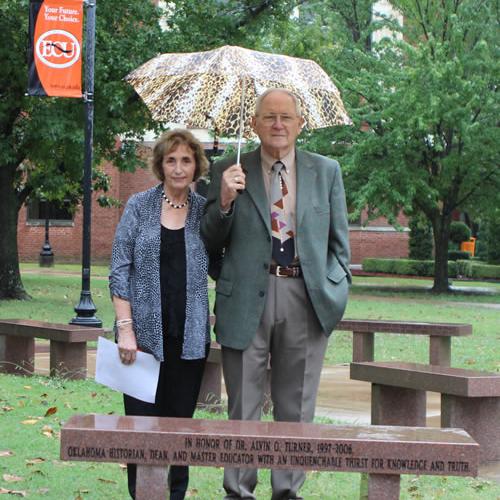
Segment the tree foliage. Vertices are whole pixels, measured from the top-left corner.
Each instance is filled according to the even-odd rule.
[[[304,133],[302,140],[309,149],[341,159],[350,206],[356,207],[355,218],[365,207],[373,217],[384,215],[393,223],[401,210],[412,216],[424,216],[433,227],[436,269],[434,289],[441,292],[449,288],[446,261],[452,211],[468,210],[476,216],[490,210],[500,191],[498,167],[498,89],[499,73],[498,40],[498,0],[393,0],[405,19],[403,29],[389,20],[373,20],[373,0],[221,0],[167,2],[163,13],[148,0],[130,2],[100,0],[97,9],[96,79],[94,152],[96,166],[104,158],[112,159],[119,168],[133,169],[137,161],[132,139],[153,125],[145,108],[122,78],[134,68],[160,52],[205,50],[229,43],[316,60],[330,75],[341,91],[354,125]],[[48,197],[56,199],[78,191],[83,161],[83,105],[76,99],[27,98],[25,94],[27,70],[24,55],[27,42],[28,0],[0,0],[0,49],[3,65],[0,75],[0,243],[0,297],[21,297],[16,242],[18,209],[30,194],[43,190]],[[385,25],[402,32],[403,38],[372,43],[372,32]],[[115,148],[117,134],[124,138],[124,147]],[[106,187],[106,177],[95,175],[101,186]],[[158,23],[161,14],[166,31],[161,33]]]
[[[469,227],[463,222],[459,221],[453,221],[450,225],[450,241],[454,243],[458,246],[465,241],[469,241],[471,235],[471,231]]]
[[[2,63],[0,79],[0,248],[2,257],[0,261],[0,298],[19,298],[25,296],[19,276],[17,250],[17,217],[19,209],[28,197],[42,194],[50,201],[70,196],[76,203],[79,197],[83,163],[84,119],[84,107],[81,99],[26,97],[27,77],[26,51],[28,39],[28,0],[0,0],[0,51]],[[154,127],[146,110],[123,79],[128,72],[161,50],[162,35],[158,22],[160,11],[148,0],[129,2],[107,0],[97,3],[94,140],[94,156],[96,166],[105,158],[114,160],[119,167],[133,169],[137,161],[134,152],[116,148],[116,139],[119,134],[124,134],[124,139],[138,135],[146,128]],[[102,173],[96,172],[94,178],[102,188],[106,186],[106,180]]]
[[[195,0],[178,0],[167,9],[166,23],[168,27],[168,35],[165,41],[164,52],[178,51],[196,51],[209,50],[225,44],[240,45],[250,48],[255,48],[259,40],[266,38],[271,31],[279,31],[287,22],[296,2],[292,0],[209,0],[202,2]]]
[[[410,218],[409,225],[410,232],[409,237],[409,258],[413,260],[428,260],[432,259],[433,244],[432,227],[427,219],[417,215]]]
[[[431,2],[420,0],[395,0],[391,3],[405,16],[400,39],[385,39],[367,49],[366,36],[385,22],[397,33],[398,27],[389,21],[381,21],[378,26],[372,20],[359,23],[360,29],[352,29],[353,21],[358,18],[354,8],[357,2],[339,2],[335,4],[351,5],[349,16],[338,14],[337,20],[344,21],[344,29],[337,34],[337,40],[323,57],[325,65],[344,91],[343,96],[355,125],[322,132],[319,146],[326,150],[333,144],[333,154],[342,159],[351,205],[357,207],[356,217],[367,206],[373,217],[384,215],[393,223],[400,209],[411,215],[423,214],[433,226],[436,270],[433,290],[440,292],[448,290],[447,257],[450,224],[453,212],[481,205],[483,210],[490,208],[500,188],[498,116],[499,112],[498,1],[450,0]]]
[[[135,0],[131,2],[116,0],[97,1],[96,20],[95,104],[94,129],[94,188],[106,191],[110,181],[97,167],[103,159],[111,160],[120,169],[132,170],[140,164],[135,148],[135,141],[145,130],[159,127],[150,120],[150,114],[122,77],[158,53],[205,50],[227,43],[240,43],[250,48],[268,29],[288,18],[294,3],[281,0],[207,1],[180,0],[174,3],[167,2],[166,11],[156,7],[151,0]],[[25,294],[20,280],[17,250],[17,218],[20,207],[31,196],[43,196],[48,200],[71,199],[76,205],[81,195],[80,184],[83,164],[84,110],[81,100],[74,99],[25,97],[27,78],[26,50],[28,39],[28,0],[0,0],[0,52],[3,65],[0,75],[0,228],[0,298],[25,298]],[[106,206],[113,201],[101,195],[99,199]],[[122,147],[116,148],[118,136]]]

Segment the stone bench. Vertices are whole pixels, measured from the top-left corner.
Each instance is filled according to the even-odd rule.
[[[351,363],[350,374],[351,379],[366,381],[372,383],[371,424],[394,425],[425,426],[426,418],[426,391],[441,393],[441,427],[463,427],[480,445],[480,458],[482,463],[500,459],[500,374],[423,364],[392,362],[369,362],[365,363]]]
[[[450,366],[451,360],[451,337],[458,336],[468,336],[472,334],[472,328],[471,324],[445,323],[434,323],[407,321],[344,319],[337,326],[336,331],[353,331],[353,362],[374,361],[374,353],[375,333],[424,335],[429,337],[429,363],[433,365]]]
[[[87,374],[87,341],[97,341],[98,336],[103,335],[103,330],[99,328],[87,327],[76,325],[59,324],[33,320],[0,319],[0,371],[5,373],[20,374],[30,374],[34,373],[35,347],[35,338],[50,340],[50,374],[72,379],[85,379]]]
[[[394,321],[345,319],[337,325],[336,331],[353,331],[353,362],[374,361],[374,351],[375,333],[426,335],[429,339],[429,363],[445,366],[450,366],[451,358],[451,336],[467,336],[472,334],[472,327],[468,324],[429,323],[405,321]],[[209,407],[214,404],[220,408],[221,394],[221,380],[222,376],[221,363],[221,347],[216,342],[212,342],[198,401],[199,405]],[[211,325],[215,325],[215,316],[211,315],[210,320]],[[269,408],[269,397],[266,397],[266,408]]]
[[[210,348],[209,354],[207,359],[197,402],[198,407],[218,412],[222,411],[221,399],[222,387],[222,353],[221,346],[216,342],[212,342]],[[268,413],[271,407],[270,398],[270,390],[269,388],[263,407],[263,412]],[[268,385],[271,383],[269,377]]]
[[[477,476],[479,447],[463,429],[437,429],[394,427],[363,427],[297,423],[214,420],[205,420],[107,415],[78,415],[70,418],[63,426],[61,432],[61,459],[75,461],[134,463],[138,464],[136,500],[165,500],[168,491],[167,474],[169,464],[219,467],[234,466],[245,468],[265,468],[368,473],[368,499],[399,499],[400,474]],[[332,482],[332,492],[338,487]]]
[[[222,368],[221,346],[217,342],[212,342],[210,348],[209,354],[207,359],[198,398],[198,406],[212,409],[221,410],[221,402]]]

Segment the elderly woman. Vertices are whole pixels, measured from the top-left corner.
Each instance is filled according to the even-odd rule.
[[[199,235],[200,221],[206,199],[190,190],[190,184],[207,170],[208,164],[201,145],[189,131],[173,130],[162,136],[155,146],[153,154],[153,171],[161,183],[154,187],[130,197],[116,231],[113,247],[110,274],[110,289],[116,316],[118,350],[123,364],[135,363],[137,349],[153,354],[161,363],[155,404],[147,403],[124,394],[125,414],[131,415],[181,417],[193,417],[209,347],[210,337],[207,279],[209,259]],[[188,485],[188,467],[174,465],[170,470],[170,500],[184,499]],[[127,464],[129,494],[135,499],[136,465]]]

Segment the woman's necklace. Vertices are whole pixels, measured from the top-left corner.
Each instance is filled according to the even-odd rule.
[[[164,190],[162,190],[162,197],[172,208],[177,209],[181,209],[187,206],[188,204],[189,198],[189,194],[185,202],[178,204],[173,203],[166,195]]]

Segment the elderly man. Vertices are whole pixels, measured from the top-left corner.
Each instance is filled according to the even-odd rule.
[[[269,359],[271,366],[271,395],[274,419],[278,421],[309,422],[313,420],[318,386],[329,335],[344,313],[350,278],[347,211],[340,167],[336,161],[317,155],[297,150],[295,144],[304,122],[299,102],[295,95],[284,89],[269,89],[258,98],[252,126],[261,143],[261,147],[241,157],[241,165],[224,160],[214,167],[201,228],[202,237],[209,251],[224,249],[224,262],[216,287],[216,336],[222,347],[222,359],[230,419],[260,420]],[[257,470],[226,468],[224,476],[225,499],[253,499],[257,478]],[[296,499],[306,476],[302,471],[272,470],[273,499]]]

